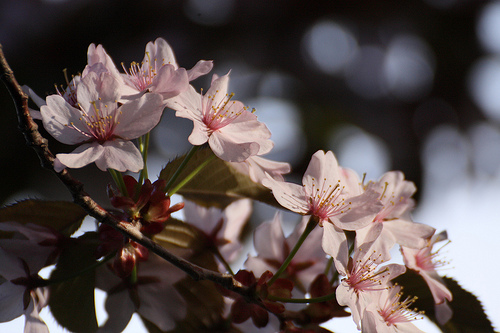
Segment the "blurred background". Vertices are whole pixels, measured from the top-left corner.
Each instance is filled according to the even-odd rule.
[[[29,86],[42,97],[55,92],[54,85],[65,85],[63,69],[74,75],[82,71],[86,63],[86,54],[89,43],[102,44],[118,66],[142,60],[146,43],[164,37],[173,48],[180,66],[190,68],[200,59],[214,59],[214,73],[222,75],[231,69],[230,89],[237,99],[256,109],[257,115],[272,131],[275,148],[268,158],[291,162],[294,172],[289,178],[299,181],[313,153],[319,149],[333,150],[342,165],[367,174],[367,179],[376,179],[389,170],[402,170],[417,186],[418,207],[414,215],[416,221],[429,224],[439,230],[446,229],[452,242],[441,251],[449,263],[441,273],[457,279],[463,287],[479,296],[495,326],[500,328],[499,289],[492,286],[500,272],[495,258],[500,228],[498,205],[500,193],[500,1],[460,0],[316,0],[310,1],[280,0],[197,0],[175,1],[147,0],[0,0],[0,42],[18,81]],[[70,200],[69,194],[50,172],[41,169],[36,156],[18,130],[14,106],[6,90],[2,87],[0,93],[1,172],[0,201],[5,204],[27,197]],[[190,149],[186,140],[193,123],[166,112],[153,137],[150,174],[153,178],[168,160]],[[112,181],[92,166],[71,173],[86,184],[85,189],[97,199],[107,203],[103,183]],[[67,152],[73,149],[50,139],[52,152]],[[197,87],[209,88],[209,75],[192,82]]]

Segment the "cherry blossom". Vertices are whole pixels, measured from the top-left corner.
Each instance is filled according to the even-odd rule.
[[[193,120],[194,129],[188,139],[190,143],[197,146],[208,142],[213,152],[221,159],[232,162],[241,162],[254,155],[262,155],[269,152],[272,148],[271,133],[264,124],[258,121],[256,115],[248,110],[240,101],[233,100],[233,94],[228,94],[229,73],[221,77],[214,75],[211,86],[206,94],[202,95],[196,92],[192,86],[182,93],[166,101],[167,106],[176,110],[176,116]]]
[[[450,301],[453,299],[452,294],[442,279],[438,274],[436,270],[447,263],[436,259],[439,253],[439,251],[432,252],[434,244],[447,239],[447,233],[444,231],[434,236],[428,242],[427,246],[421,249],[413,249],[405,247],[401,247],[401,251],[403,255],[404,262],[408,268],[416,271],[421,275],[428,285],[434,299],[436,306],[436,317],[439,323],[444,324],[452,317],[452,311],[446,301]]]
[[[278,270],[289,254],[291,250],[304,230],[309,219],[305,216],[288,237],[285,238],[282,227],[281,214],[277,213],[272,221],[268,221],[261,224],[254,232],[254,245],[257,252],[257,256],[249,256],[245,263],[245,267],[256,275],[259,276],[268,270],[274,273]],[[291,279],[294,283],[304,294],[317,275],[323,273],[327,262],[325,254],[321,249],[321,240],[322,234],[320,229],[314,229],[308,236],[300,248],[287,268],[280,277]]]
[[[142,156],[133,143],[129,141],[149,132],[159,122],[163,109],[161,97],[155,94],[148,94],[122,105],[118,105],[119,93],[119,83],[113,76],[106,73],[98,74],[90,71],[81,81],[77,89],[78,108],[72,106],[62,97],[58,95],[48,96],[46,100],[47,104],[41,107],[42,118],[45,129],[55,138],[59,141],[66,144],[82,144],[70,154],[56,154],[55,167],[56,171],[61,172],[65,167],[78,168],[94,162],[103,172],[108,168],[123,172],[128,170],[136,173],[143,168]]]
[[[178,66],[173,51],[168,43],[162,38],[158,38],[153,42],[149,42],[146,46],[145,55],[141,63],[132,63],[129,70],[124,69],[126,73],[124,77],[126,84],[134,89],[139,93],[144,92],[148,90],[162,95],[165,100],[178,94],[188,88],[188,82],[197,78],[210,72],[213,66],[212,61],[200,60],[191,70],[187,70]]]
[[[124,330],[135,311],[154,324],[162,331],[168,331],[174,328],[177,321],[182,320],[186,314],[185,301],[175,289],[174,284],[186,275],[182,272],[154,254],[150,254],[148,260],[137,264],[137,283],[130,283],[128,279],[121,279],[115,275],[111,268],[104,266],[99,267],[96,273],[96,287],[108,293],[105,306],[109,319],[100,327],[98,332],[120,332]]]
[[[39,270],[48,264],[50,255],[56,247],[52,246],[46,246],[38,244],[29,238],[37,238],[34,234],[42,229],[42,235],[50,234],[46,228],[40,227],[33,229],[19,225],[16,223],[6,222],[0,224],[4,231],[22,232],[28,239],[0,239],[0,275],[4,281],[0,286],[0,322],[6,322],[25,314],[25,332],[37,332],[42,333],[49,332],[47,327],[39,315],[40,310],[47,305],[48,297],[48,289],[43,287],[37,287],[38,283],[42,281],[38,274]]]
[[[252,209],[251,201],[247,199],[243,199],[234,202],[229,205],[223,210],[214,207],[206,208],[189,201],[185,201],[185,209],[183,210],[186,223],[194,226],[204,233],[208,246],[213,246],[217,248],[223,258],[228,262],[235,260],[239,253],[242,247],[239,238],[244,225],[249,219]]]
[[[364,244],[376,248],[378,252],[383,252],[384,257],[390,258],[389,252],[395,243],[408,247],[418,249],[426,246],[428,239],[434,234],[435,229],[427,225],[411,221],[410,213],[414,206],[414,201],[411,197],[416,191],[414,183],[409,181],[404,180],[404,176],[402,172],[396,171],[391,171],[383,175],[378,182],[370,182],[367,186],[367,190],[373,190],[380,194],[380,201],[383,205],[383,209],[375,216],[372,223],[365,227],[356,231],[356,239],[359,244]]]
[[[337,265],[337,269],[342,276],[344,276],[336,291],[336,296],[339,304],[348,306],[351,310],[354,322],[360,327],[361,316],[364,309],[372,300],[375,291],[380,291],[385,289],[390,286],[389,281],[404,273],[406,269],[405,266],[397,264],[390,264],[383,266],[379,266],[385,261],[382,254],[375,251],[368,253],[364,252],[361,248],[357,248],[352,259],[350,257],[348,262],[342,262],[341,265]]]
[[[61,249],[60,245],[64,242],[61,235],[56,231],[48,228],[30,223],[26,224],[21,224],[17,222],[4,222],[0,224],[0,231],[14,233],[13,238],[4,238],[0,239],[0,247],[10,254],[23,259],[32,271],[38,271],[44,267],[52,265],[59,254]]]
[[[330,150],[326,153],[320,150],[313,155],[302,180],[303,186],[291,183],[274,180],[270,177],[263,180],[263,185],[271,189],[277,201],[285,208],[303,215],[312,215],[318,218],[320,226],[325,227],[322,242],[324,251],[336,260],[345,260],[348,255],[347,243],[344,230],[357,230],[369,224],[380,210],[382,206],[378,199],[379,193],[369,189],[358,196],[358,189],[345,186],[352,182],[345,179],[344,173],[338,164],[334,155]]]
[[[137,90],[133,87],[127,84],[126,76],[120,73],[113,61],[102,45],[96,45],[92,43],[89,45],[87,53],[87,65],[80,76],[74,76],[63,94],[59,93],[72,105],[75,106],[71,101],[76,101],[77,93],[76,88],[79,81],[89,73],[94,72],[99,74],[106,73],[114,77],[118,83],[119,93],[120,97],[119,101],[124,102],[129,98],[125,98],[125,96],[133,96],[137,94]]]
[[[398,332],[411,333],[424,333],[410,322],[421,318],[422,313],[410,308],[416,298],[407,297],[402,302],[400,299],[402,295],[400,286],[396,285],[376,293],[378,294],[372,298],[372,302],[365,309],[362,317],[361,326],[363,332],[394,333]]]

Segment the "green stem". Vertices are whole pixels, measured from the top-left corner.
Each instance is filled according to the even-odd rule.
[[[177,179],[189,161],[199,148],[201,146],[193,146],[185,157],[181,164],[180,164],[178,168],[165,187],[164,192],[168,192],[170,188],[174,183]]]
[[[318,220],[316,216],[311,216],[308,222],[304,231],[291,251],[279,269],[269,281],[267,286],[271,286],[287,268],[290,263],[293,259],[295,255],[298,251],[302,244],[310,233],[316,226],[318,224]]]
[[[51,279],[45,279],[41,281],[39,286],[42,287],[60,283],[73,279],[95,269],[104,264],[116,256],[116,251],[114,251],[103,258],[102,260],[98,261],[78,272],[70,275],[68,276]]]
[[[138,280],[137,269],[137,264],[135,264],[132,271],[130,277],[129,275],[130,282],[133,286],[134,285],[136,284]]]
[[[333,263],[333,257],[330,257],[325,268],[324,273],[327,277],[329,271],[330,271],[331,268]]]
[[[273,301],[277,301],[287,303],[316,303],[328,301],[333,299],[336,298],[336,293],[331,294],[319,297],[306,299],[295,299],[279,297],[274,296],[270,295],[266,298]]]
[[[139,138],[139,149],[143,158],[144,166],[140,173],[139,178],[138,184],[141,185],[145,179],[148,179],[148,174],[147,163],[148,153],[150,138],[150,133],[148,132],[143,136]]]
[[[168,195],[171,196],[177,192],[179,190],[203,169],[215,156],[216,155],[212,155],[209,157],[195,169],[185,178],[180,182],[177,184],[175,188],[170,191],[168,191]]]
[[[121,173],[113,169],[108,169],[108,170],[112,177],[115,183],[118,187],[120,191],[123,196],[128,196],[128,192],[124,182],[123,177]]]

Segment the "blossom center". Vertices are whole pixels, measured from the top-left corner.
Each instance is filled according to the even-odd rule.
[[[119,124],[118,117],[121,112],[117,108],[116,102],[111,107],[99,100],[90,102],[91,108],[88,112],[82,108],[80,104],[78,104],[81,114],[79,119],[86,129],[86,131],[82,130],[72,122],[66,126],[70,127],[82,134],[86,136],[91,140],[101,143],[113,139],[116,125]]]
[[[370,255],[365,261],[357,260],[349,272],[349,276],[344,281],[357,293],[368,291],[381,290],[383,284],[382,280],[386,278],[390,274],[388,268],[383,269],[375,272],[379,265],[377,261],[381,256],[380,254],[377,258],[373,258]]]
[[[320,183],[316,184],[315,178],[312,178],[312,185],[309,191],[309,213],[320,218],[322,220],[326,220],[331,217],[336,215],[345,213],[346,211],[350,210],[350,202],[346,202],[344,197],[341,195],[344,188],[339,179],[337,184],[328,184],[326,178]]]
[[[208,100],[207,106],[203,115],[202,122],[207,126],[209,134],[217,130],[226,126],[231,123],[243,113],[247,108],[245,107],[238,107],[239,103],[231,100],[235,93],[227,94],[222,98],[216,100],[216,94],[219,92],[218,89],[214,95],[208,95],[204,97]]]
[[[391,290],[390,292],[392,296],[388,298],[383,306],[378,311],[381,316],[385,322],[389,326],[393,325],[395,326],[399,323],[406,323],[420,318],[417,316],[423,314],[423,312],[417,312],[418,310],[416,308],[410,309],[410,306],[416,301],[417,297],[407,297],[404,301],[400,301],[400,297],[402,296],[402,292],[395,292]],[[397,287],[398,286],[394,286],[390,289]]]
[[[164,58],[162,61],[162,65],[157,67],[157,59],[154,59],[154,61],[151,61],[150,55],[147,51],[146,55],[147,57],[147,61],[139,63],[135,62],[132,62],[128,71],[125,67],[122,62],[122,67],[131,82],[137,90],[142,91],[146,90],[153,82],[154,77],[155,77],[160,69],[165,63]]]
[[[448,264],[448,262],[437,259],[440,249],[434,252],[431,252],[433,246],[429,246],[422,248],[424,249],[419,250],[415,257],[416,265],[418,267],[424,271],[432,271],[444,266]]]

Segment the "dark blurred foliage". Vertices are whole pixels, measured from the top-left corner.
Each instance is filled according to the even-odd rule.
[[[69,73],[77,73],[85,67],[87,46],[91,43],[102,43],[117,64],[141,60],[146,43],[160,37],[165,38],[173,48],[180,66],[191,68],[199,59],[215,59],[215,72],[224,74],[217,64],[236,62],[244,63],[261,73],[278,71],[294,79],[286,97],[300,107],[308,146],[300,163],[293,166],[296,173],[302,174],[313,152],[327,147],[325,134],[340,123],[352,123],[381,138],[389,147],[392,159],[391,169],[400,169],[419,186],[422,176],[419,150],[426,134],[437,125],[447,123],[465,127],[482,116],[470,99],[466,85],[467,71],[482,52],[477,41],[475,26],[478,14],[486,2],[477,0],[458,0],[447,6],[432,5],[430,0],[312,0],[308,1],[278,0],[190,1],[208,6],[230,2],[230,12],[226,19],[211,25],[207,12],[189,9],[189,2],[152,0],[71,0],[67,1],[3,0],[0,4],[0,42],[19,83],[28,85],[42,96],[55,92],[53,84],[64,84],[62,69],[67,68]],[[374,98],[365,98],[351,91],[342,78],[324,73],[310,65],[305,57],[301,44],[305,32],[316,22],[323,19],[340,20],[355,29],[359,43],[384,45],[393,35],[403,32],[418,35],[433,53],[435,64],[434,81],[429,91],[416,99],[404,101],[388,94]],[[25,145],[23,137],[18,131],[14,107],[5,89],[0,88],[1,121],[0,202],[22,189],[35,185],[44,196],[62,198],[56,194],[62,188],[51,173],[40,168],[35,154]],[[90,193],[105,196],[104,187],[91,187],[95,177],[106,177],[93,166],[73,173],[87,183],[86,188]],[[415,111],[428,101],[441,101],[455,110],[449,112],[437,106],[424,113]],[[50,144],[54,152],[70,150],[51,139]],[[251,98],[252,86],[249,94],[241,99]]]

